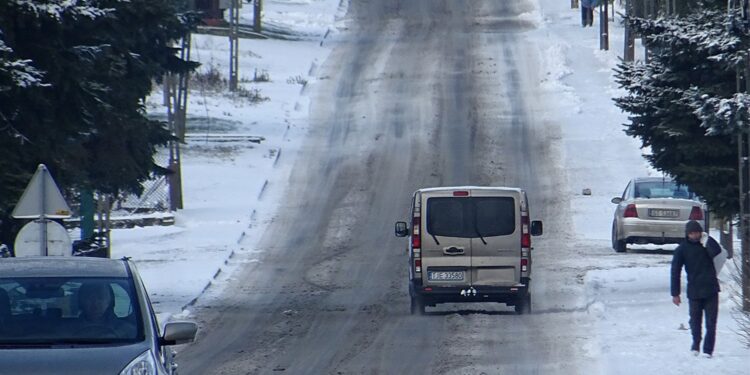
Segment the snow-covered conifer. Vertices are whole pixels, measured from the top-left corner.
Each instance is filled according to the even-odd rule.
[[[648,61],[624,62],[619,64],[616,74],[619,85],[627,91],[627,95],[615,99],[616,104],[631,115],[625,129],[626,133],[641,140],[653,152],[646,157],[654,167],[673,176],[679,181],[688,185],[707,200],[713,209],[721,215],[731,215],[738,210],[738,188],[736,132],[747,127],[750,118],[748,108],[750,104],[748,95],[737,92],[737,70],[746,60],[750,37],[738,13],[718,6],[714,8],[701,8],[693,13],[677,16],[664,16],[652,19],[630,17],[625,19],[637,34],[642,35],[649,53]]]

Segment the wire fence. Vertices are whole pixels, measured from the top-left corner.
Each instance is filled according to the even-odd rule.
[[[167,176],[155,176],[154,178],[143,183],[144,190],[140,196],[133,194],[126,194],[118,197],[113,201],[111,215],[114,218],[159,212],[170,212],[170,199],[169,182]],[[169,157],[167,149],[155,154],[155,161],[158,165],[165,166],[169,166]]]

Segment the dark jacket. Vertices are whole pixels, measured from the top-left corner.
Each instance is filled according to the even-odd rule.
[[[712,257],[707,250],[700,242],[694,243],[686,239],[678,246],[674,252],[671,269],[671,296],[679,296],[681,292],[681,272],[684,265],[687,276],[687,297],[690,299],[695,299],[712,297],[720,291],[719,285]]]

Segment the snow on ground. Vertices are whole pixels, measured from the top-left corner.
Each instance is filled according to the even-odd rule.
[[[303,33],[308,37],[300,41],[241,39],[239,43],[239,78],[245,95],[216,94],[209,85],[193,84],[188,103],[188,143],[182,150],[183,210],[175,212],[175,226],[112,230],[112,257],[130,256],[134,259],[149,290],[157,310],[166,317],[173,314],[187,315],[184,311],[222,273],[229,273],[236,263],[229,260],[242,253],[242,262],[254,262],[254,254],[262,251],[254,247],[265,223],[271,219],[294,159],[307,128],[308,98],[305,94],[307,87],[314,84],[317,68],[330,51],[325,44],[325,38],[336,33],[337,16],[343,15],[347,9],[337,0],[265,1],[265,16],[274,21],[277,29],[286,29],[288,34]],[[229,42],[227,37],[193,34],[191,58],[202,63],[197,73],[204,74],[214,70],[228,77]],[[212,135],[256,135],[265,139],[259,144],[240,141],[230,142],[211,142]],[[155,92],[148,100],[148,113],[158,116],[165,113],[161,92]],[[308,15],[302,28],[298,18],[282,16],[296,9],[297,14]],[[252,12],[252,7],[246,6],[241,11],[243,18]],[[252,102],[247,96],[253,96],[262,100]],[[266,75],[268,79],[254,79]]]
[[[235,256],[242,253],[242,262],[255,262],[253,255],[262,251],[255,242],[278,204],[293,161],[306,132],[308,100],[305,93],[314,82],[315,71],[329,53],[324,38],[336,33],[338,17],[346,11],[345,0],[266,0],[264,14],[274,32],[300,36],[298,41],[240,40],[240,78],[245,89],[269,100],[253,104],[246,98],[216,95],[204,87],[193,87],[188,108],[193,138],[183,151],[183,182],[185,209],[177,212],[175,226],[113,230],[113,257],[133,256],[159,310],[162,315],[189,315],[189,305],[221,274],[229,274],[236,265]],[[611,98],[622,94],[615,85],[612,70],[623,50],[623,31],[617,22],[610,24],[610,51],[599,51],[597,12],[594,28],[581,28],[579,9],[570,9],[570,1],[536,0],[537,9],[522,16],[539,26],[529,34],[547,47],[539,54],[547,77],[538,84],[558,97],[555,121],[562,125],[561,149],[569,187],[573,190],[571,218],[576,241],[601,253],[609,247],[613,208],[610,199],[621,194],[628,180],[634,176],[659,175],[642,159],[639,141],[624,135],[622,125],[628,118],[615,107]],[[745,373],[750,353],[739,344],[731,311],[733,307],[729,292],[722,292],[715,362],[689,357],[689,332],[680,327],[687,327],[687,303],[675,308],[669,296],[668,255],[630,253],[606,261],[605,269],[592,270],[585,274],[585,312],[595,328],[584,347],[590,358],[602,365],[601,373],[657,372],[676,373],[716,372],[717,362],[722,365],[720,373]],[[226,37],[194,35],[192,58],[203,62],[202,72],[212,68],[227,76],[229,43]],[[236,142],[222,145],[207,139],[214,134],[245,134],[265,137],[261,144]],[[149,100],[149,113],[164,112],[158,92]],[[252,6],[242,8],[241,23],[252,24]],[[252,82],[255,73],[268,75],[270,82]],[[584,187],[593,190],[591,197],[581,194]],[[721,274],[725,290],[729,276]]]
[[[590,239],[610,239],[614,206],[610,201],[613,197],[621,196],[629,180],[634,177],[661,174],[651,169],[641,155],[639,141],[624,134],[622,124],[627,121],[627,114],[621,112],[611,99],[623,94],[615,83],[613,70],[623,50],[623,29],[615,22],[610,24],[610,51],[599,51],[598,25],[599,15],[597,10],[593,27],[581,28],[579,9],[570,9],[570,3],[562,1],[538,0],[541,4],[539,9],[543,23],[534,33],[546,41],[547,49],[542,56],[548,79],[542,83],[543,87],[559,93],[558,109],[554,112],[560,116],[556,120],[563,124],[563,150],[570,186],[577,193],[570,203],[574,214],[574,225],[579,237]],[[583,196],[582,191],[585,187],[592,190],[592,196]]]
[[[329,32],[332,16],[336,14],[343,14],[349,1],[343,0],[264,0],[263,5],[263,29],[273,35],[295,39],[303,39],[318,40],[322,36]],[[240,15],[240,24],[252,25],[254,19],[251,4],[246,4]]]
[[[602,373],[613,374],[652,373],[670,373],[693,374],[719,371],[717,361],[721,366],[720,374],[747,374],[748,350],[741,345],[735,332],[736,324],[729,313],[735,306],[722,292],[717,330],[716,350],[712,361],[693,357],[689,351],[691,336],[689,329],[687,300],[684,295],[681,307],[675,307],[669,298],[668,281],[668,269],[664,267],[626,268],[592,271],[587,274],[585,280],[590,306],[589,315],[596,320],[596,344],[588,348],[593,357],[599,358]]]
[[[542,55],[548,78],[542,85],[547,89],[559,93],[558,113],[563,133],[564,166],[568,173],[568,183],[576,194],[571,201],[572,217],[576,236],[583,245],[597,249],[610,247],[612,218],[614,206],[609,199],[621,195],[629,179],[639,176],[661,176],[642,157],[639,141],[624,134],[622,125],[628,117],[616,107],[611,98],[623,95],[615,83],[613,70],[624,50],[624,31],[619,22],[610,23],[610,51],[599,50],[599,12],[595,14],[594,27],[582,28],[580,20],[580,9],[570,9],[570,1],[538,0],[540,27],[532,33],[547,42],[548,50]],[[673,306],[669,293],[669,251],[661,261],[653,259],[656,254],[640,252],[623,254],[621,267],[607,260],[607,269],[587,271],[584,279],[586,293],[587,315],[595,320],[595,331],[585,347],[590,357],[598,361],[601,373],[703,373],[717,370],[717,362],[721,363],[720,374],[746,374],[750,351],[740,344],[735,320],[731,317],[735,306],[731,293],[729,267],[725,267],[720,276],[723,292],[720,299],[715,363],[692,357],[689,352],[691,339],[688,322],[687,298],[680,307]],[[581,194],[582,188],[590,188],[593,194],[589,197]],[[636,48],[636,57],[643,55],[643,48]],[[655,249],[647,244],[638,249]]]

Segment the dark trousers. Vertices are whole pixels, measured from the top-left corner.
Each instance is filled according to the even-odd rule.
[[[581,6],[582,27],[583,26],[592,26],[593,24],[593,8],[585,7],[586,6]]]
[[[714,349],[718,310],[718,293],[711,297],[698,299],[689,299],[690,326],[693,340],[691,350],[699,351],[702,335],[702,321],[705,312],[706,331],[705,338],[703,345],[703,353],[712,354]]]

